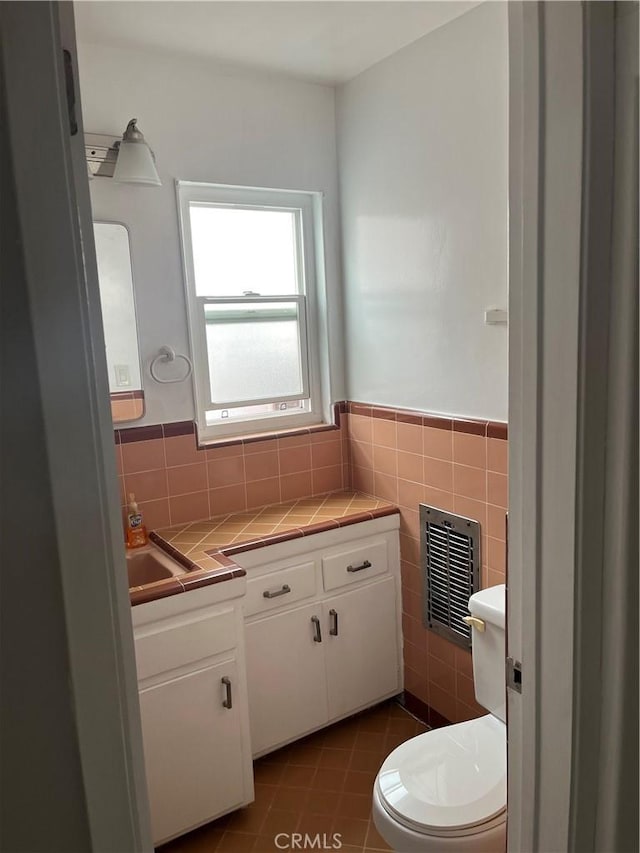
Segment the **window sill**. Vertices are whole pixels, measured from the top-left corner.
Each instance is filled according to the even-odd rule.
[[[333,406],[333,423],[321,423],[304,427],[295,427],[287,429],[256,433],[249,433],[217,438],[201,439],[197,437],[197,449],[213,449],[217,447],[221,447],[248,444],[264,441],[313,434],[340,429],[340,415],[346,412],[346,404],[336,402]]]
[[[230,436],[218,439],[197,440],[198,449],[212,449],[219,447],[248,444],[256,442],[306,435],[328,431],[340,430],[339,422],[334,424],[321,424],[304,428],[294,428],[287,430]]]

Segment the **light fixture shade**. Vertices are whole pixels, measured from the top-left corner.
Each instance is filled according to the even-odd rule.
[[[161,186],[161,182],[157,171],[152,153],[142,134],[136,126],[136,119],[131,119],[118,148],[118,155],[113,176],[114,180],[120,182]]]

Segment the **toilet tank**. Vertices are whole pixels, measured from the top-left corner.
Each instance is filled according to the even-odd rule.
[[[472,628],[472,649],[474,684],[476,700],[496,717],[506,723],[505,638],[505,585],[503,584],[481,590],[471,596],[468,605],[471,615],[481,620],[485,626],[485,631]]]

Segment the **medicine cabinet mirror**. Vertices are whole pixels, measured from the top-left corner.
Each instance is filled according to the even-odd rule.
[[[94,233],[107,360],[112,414],[114,423],[136,420],[144,416],[144,397],[138,340],[129,238],[128,230],[123,224],[108,222],[94,222]]]

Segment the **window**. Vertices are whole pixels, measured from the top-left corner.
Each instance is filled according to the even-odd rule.
[[[319,197],[315,194],[178,182],[178,194],[199,434],[203,439],[268,431],[278,431],[321,423],[323,407],[320,378],[321,356],[318,339],[318,277],[316,269]]]

